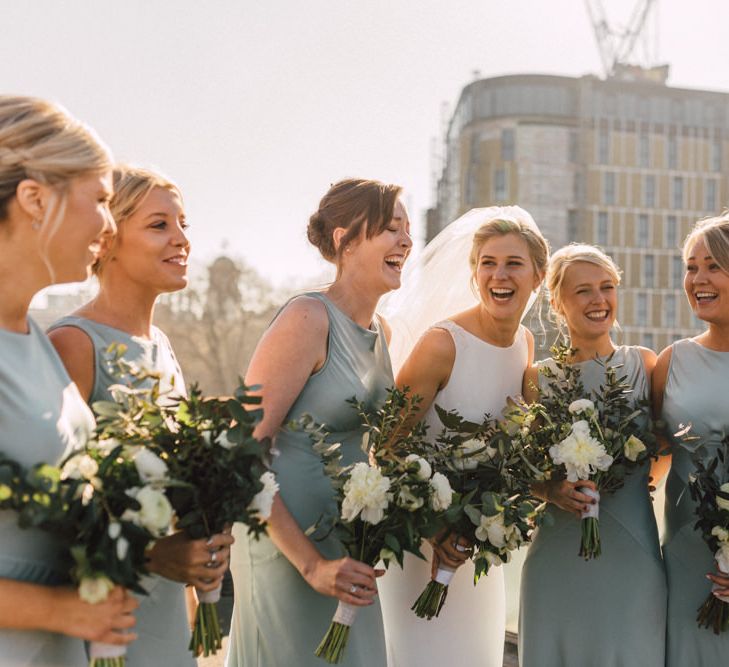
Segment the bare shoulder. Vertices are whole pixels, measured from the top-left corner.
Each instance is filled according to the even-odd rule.
[[[56,328],[48,333],[50,341],[58,353],[70,377],[77,385],[82,395],[87,401],[90,397],[93,389],[95,364],[94,359],[95,351],[92,339],[81,329],[70,325]]]
[[[386,341],[389,345],[392,337],[392,328],[384,317],[378,313],[377,317],[383,329],[385,336]]]
[[[523,326],[524,334],[526,339],[528,350],[528,363],[529,365],[533,364],[534,358],[534,348],[535,350],[534,336],[530,330],[526,327],[522,325],[519,326]]]
[[[522,389],[522,393],[525,400],[529,402],[537,400],[538,392],[539,368],[537,364],[532,364],[525,369],[523,378]]]
[[[455,360],[456,350],[455,343],[452,336],[447,330],[438,327],[434,327],[427,330],[420,338],[413,351],[415,353],[426,355],[434,361],[450,361],[451,366]]]
[[[271,325],[269,331],[291,330],[300,332],[304,330],[315,334],[328,333],[329,321],[325,304],[314,297],[303,295],[291,300],[281,311]]]
[[[655,367],[658,356],[653,350],[642,346],[636,346],[641,356],[644,365],[649,376],[653,371]]]
[[[673,351],[672,346],[668,346],[658,354],[654,365],[653,376],[654,384],[660,384],[661,388],[664,387],[667,378]]]

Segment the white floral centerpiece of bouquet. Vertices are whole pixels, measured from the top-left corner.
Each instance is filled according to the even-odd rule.
[[[27,471],[10,459],[0,457],[0,508],[16,510],[21,528],[35,527],[53,534],[69,553],[74,564],[68,576],[78,587],[80,597],[91,604],[102,602],[116,585],[146,595],[141,583],[146,571],[146,551],[156,539],[167,534],[173,519],[173,510],[163,490],[171,482],[165,464],[144,446],[126,447],[113,439],[88,443],[85,450],[72,453],[59,467],[39,463]],[[90,644],[90,667],[124,667],[126,647],[96,642]]]
[[[579,554],[587,560],[600,556],[601,551],[599,524],[599,503],[601,494],[611,493],[623,486],[626,475],[657,455],[656,441],[650,428],[649,409],[646,399],[635,400],[631,397],[633,390],[618,373],[622,366],[611,363],[612,356],[600,363],[605,367],[605,383],[588,396],[583,387],[579,365],[567,363],[574,350],[564,347],[552,348],[553,361],[540,367],[540,374],[546,378],[547,389],[540,392],[540,402],[517,405],[507,418],[521,426],[526,419],[530,420],[530,428],[514,428],[514,437],[521,449],[548,454],[552,465],[546,477],[557,478],[561,476],[569,481],[593,480],[598,490],[581,487],[582,492],[594,498],[595,502],[582,514],[582,535]]]
[[[396,389],[389,389],[387,398],[376,411],[367,411],[362,404],[353,399],[349,401],[361,416],[363,425],[362,450],[368,455],[369,461],[342,467],[340,445],[328,443],[324,431],[319,428],[315,448],[322,457],[327,475],[331,478],[340,514],[328,518],[328,533],[336,535],[349,556],[373,567],[381,560],[387,565],[393,560],[402,566],[405,551],[423,558],[420,548],[421,540],[435,535],[442,527],[442,515],[451,505],[453,493],[445,476],[432,470],[428,462],[418,456],[401,454],[410,449],[409,441],[419,435],[403,428],[419,399],[409,399],[407,394]],[[331,623],[315,654],[330,663],[338,663],[344,655],[351,627],[358,608],[340,601]]]
[[[444,427],[437,437],[430,439],[423,438],[415,443],[421,455],[433,469],[444,475],[455,492],[453,504],[445,515],[446,530],[441,534],[444,539],[451,533],[466,538],[473,546],[471,557],[475,564],[474,584],[492,568],[509,561],[512,552],[528,541],[531,531],[542,515],[545,504],[530,497],[529,484],[532,479],[543,479],[543,475],[512,443],[497,421],[486,414],[480,423],[466,421],[455,411],[446,411],[436,405],[435,409]],[[444,565],[439,565],[436,573],[411,608],[419,617],[430,619],[439,614],[445,602],[449,585],[455,571]]]
[[[238,522],[243,522],[256,537],[264,532],[278,486],[267,465],[268,443],[253,438],[253,431],[262,418],[261,399],[248,393],[254,389],[241,384],[232,397],[206,398],[194,384],[187,397],[171,392],[163,393],[160,376],[130,368],[120,357],[117,362],[133,386],[116,385],[110,389],[115,401],[98,402],[93,405],[103,437],[112,438],[129,446],[142,443],[163,462],[177,483],[166,486],[166,494],[177,516],[176,529],[185,530],[192,539],[211,537]],[[216,604],[220,597],[220,585],[213,591],[196,591],[199,602],[189,648],[195,656],[214,654],[223,646]]]
[[[702,459],[701,454],[703,448],[699,447],[695,450],[694,459],[695,470],[689,478],[689,486],[691,495],[696,504],[695,512],[697,516],[696,526],[712,553],[721,573],[729,576],[729,471],[727,465],[729,450],[729,436],[725,436],[714,457],[705,464]],[[711,628],[716,635],[725,632],[729,627],[729,598],[713,594],[718,584],[713,584],[712,590],[698,610],[697,620],[700,627]],[[688,431],[687,427],[676,436],[684,436]]]

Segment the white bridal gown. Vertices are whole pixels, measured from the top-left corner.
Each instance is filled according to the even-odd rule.
[[[388,652],[388,667],[420,667],[424,665],[463,665],[471,663],[480,667],[502,667],[506,612],[503,568],[495,567],[474,586],[473,582],[474,566],[469,560],[456,572],[450,584],[447,599],[439,616],[429,621],[418,618],[410,608],[431,578],[430,546],[424,542],[423,549],[427,562],[409,554],[405,558],[404,569],[391,565],[386,575],[378,581]],[[435,396],[434,403],[447,410],[456,410],[466,419],[480,422],[485,412],[494,417],[500,417],[508,397],[521,394],[523,374],[528,362],[528,346],[525,327],[520,326],[513,344],[505,348],[494,346],[471,334],[449,319],[434,326],[449,331],[455,343],[456,357],[448,384]],[[432,405],[425,416],[431,434],[436,435],[442,430],[442,425]]]

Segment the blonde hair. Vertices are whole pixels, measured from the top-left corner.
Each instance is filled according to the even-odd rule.
[[[136,213],[149,195],[156,187],[175,193],[182,201],[182,195],[178,186],[165,176],[158,172],[137,166],[125,164],[120,164],[114,167],[113,175],[114,193],[110,202],[110,210],[117,229],[113,239],[120,232],[125,221]],[[106,259],[98,258],[91,268],[97,275],[103,267]],[[114,240],[110,240],[109,251],[114,247]],[[106,257],[111,256],[108,251]]]
[[[689,254],[697,241],[702,239],[716,262],[725,273],[729,274],[729,211],[725,211],[722,215],[697,221],[692,230],[686,238],[682,247],[683,260],[686,264]]]
[[[607,271],[615,281],[616,285],[620,284],[621,276],[621,270],[609,256],[601,249],[593,245],[578,243],[572,243],[561,248],[552,255],[547,271],[546,282],[551,300],[553,313],[559,320],[562,316],[562,298],[561,289],[567,269],[573,264],[579,262],[586,262],[600,267]]]

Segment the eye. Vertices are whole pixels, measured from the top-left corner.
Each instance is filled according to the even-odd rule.
[[[690,273],[694,273],[697,271],[697,267],[694,265],[690,264],[686,266],[686,271]]]
[[[159,220],[152,222],[150,225],[151,228],[159,230],[163,230],[167,228],[167,221],[165,220]]]
[[[716,263],[712,263],[708,266],[711,271],[720,270],[720,268],[718,264]]]

